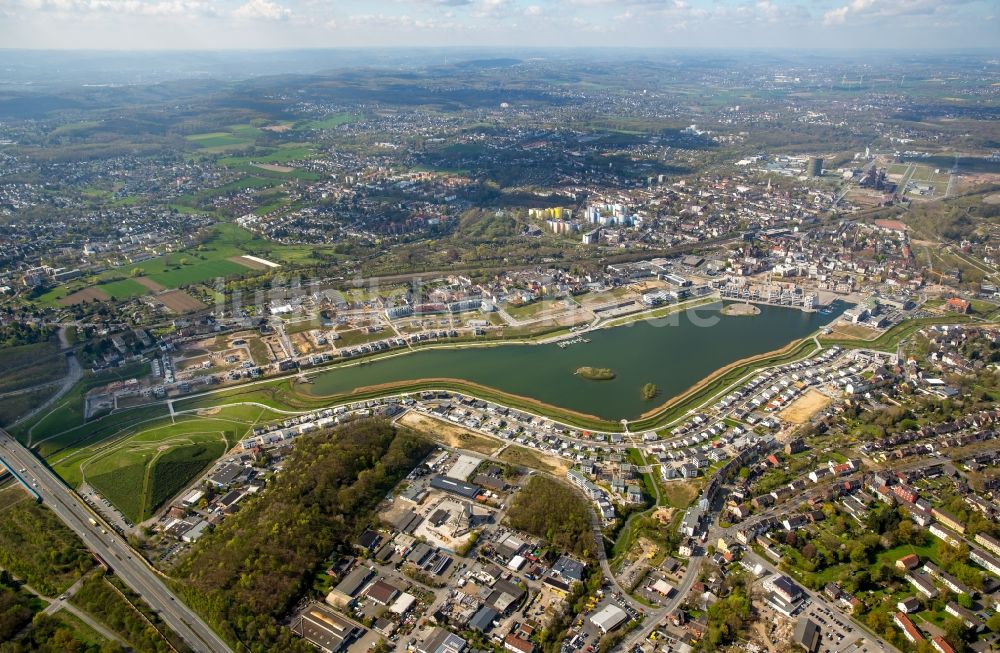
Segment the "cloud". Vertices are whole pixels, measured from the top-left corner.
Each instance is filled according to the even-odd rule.
[[[214,6],[201,0],[157,0],[153,1],[139,0],[23,0],[21,6],[36,12],[46,12],[65,15],[70,14],[83,15],[105,13],[121,15],[148,16],[210,16],[219,14]]]
[[[232,15],[238,19],[255,20],[281,21],[291,18],[293,14],[292,10],[269,0],[247,0],[249,1],[232,11]]]
[[[979,0],[852,0],[852,2],[825,12],[823,18],[825,25],[842,25],[853,19],[873,20],[948,13],[959,5],[970,4]]]
[[[336,23],[337,26],[358,27],[366,27],[384,29],[394,29],[407,31],[418,30],[443,30],[458,29],[462,26],[450,21],[443,21],[432,18],[420,18],[407,15],[383,14],[362,14],[349,16],[346,20]]]

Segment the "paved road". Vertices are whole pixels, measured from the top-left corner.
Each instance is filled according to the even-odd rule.
[[[4,430],[0,428],[0,457],[15,470],[26,469],[22,476],[42,498],[43,502],[70,528],[77,533],[88,547],[103,559],[124,582],[141,596],[182,639],[197,653],[230,653],[231,649],[214,631],[172,593],[159,577],[125,541],[113,531],[103,533],[87,521],[93,516],[79,498],[52,472],[37,460],[30,451],[21,445]]]
[[[662,625],[665,618],[670,612],[677,608],[686,597],[692,586],[699,576],[701,564],[704,558],[700,556],[692,556],[688,561],[686,571],[673,596],[657,610],[647,615],[646,619],[642,628],[636,631],[619,646],[617,650],[628,651],[648,638],[652,632]]]

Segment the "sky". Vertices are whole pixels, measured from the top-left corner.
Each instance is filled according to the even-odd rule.
[[[255,49],[433,46],[536,47],[724,47],[839,48],[1000,48],[999,0],[301,0],[0,0],[0,47],[52,49]]]

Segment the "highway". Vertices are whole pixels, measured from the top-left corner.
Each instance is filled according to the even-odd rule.
[[[50,509],[131,588],[140,595],[181,638],[197,653],[228,653],[232,650],[205,622],[174,595],[141,556],[130,548],[126,540],[110,529],[103,529],[100,521],[96,527],[88,521],[95,516],[77,496],[52,472],[37,460],[32,452],[19,443],[4,430],[0,428],[0,457],[24,479],[39,495],[46,506]]]

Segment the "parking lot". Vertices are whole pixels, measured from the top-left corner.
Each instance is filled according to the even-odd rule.
[[[807,617],[819,625],[821,637],[818,653],[842,653],[851,647],[851,653],[873,653],[881,650],[877,645],[873,646],[867,642],[859,642],[864,633],[846,617],[838,611],[808,599],[798,617]]]

